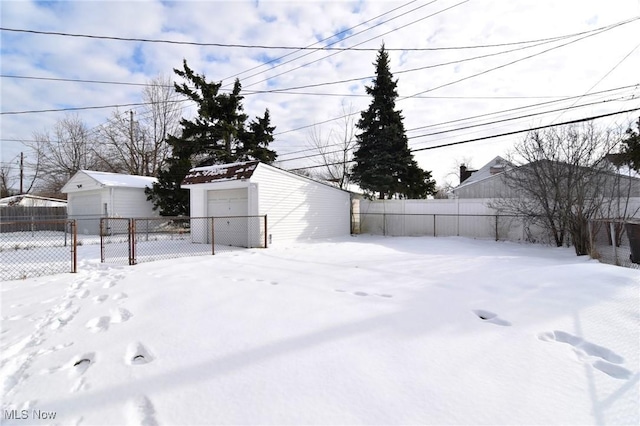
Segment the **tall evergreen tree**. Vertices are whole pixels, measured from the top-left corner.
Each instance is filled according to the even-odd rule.
[[[380,199],[390,198],[395,195],[407,198],[424,198],[435,192],[435,183],[431,178],[431,173],[423,170],[418,166],[409,149],[401,112],[394,109],[397,96],[397,82],[390,71],[388,54],[382,45],[375,62],[376,76],[371,87],[366,86],[366,91],[373,99],[368,109],[362,112],[356,127],[362,131],[356,137],[358,145],[354,154],[355,165],[352,170],[352,178],[365,192],[377,194]]]
[[[637,127],[637,132],[631,126],[626,132],[627,137],[623,141],[623,150],[624,158],[629,165],[636,171],[640,171],[640,118],[637,119],[639,120],[635,123]]]
[[[174,69],[175,74],[187,81],[179,85],[174,83],[175,90],[197,104],[197,116],[191,120],[181,119],[181,136],[169,135],[167,141],[172,148],[172,155],[167,162],[167,167],[158,173],[158,182],[146,192],[148,199],[153,201],[155,209],[161,209],[161,214],[169,216],[189,214],[189,191],[180,189],[180,184],[191,168],[196,167],[240,161],[258,160],[270,164],[276,159],[277,154],[268,148],[273,139],[274,126],[271,126],[269,113],[267,109],[263,117],[258,117],[246,127],[247,116],[243,111],[240,81],[236,79],[231,93],[219,93],[221,83],[207,82],[205,76],[194,73],[184,60],[182,70]]]

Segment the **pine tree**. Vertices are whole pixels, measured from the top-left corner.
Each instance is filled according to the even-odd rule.
[[[368,109],[362,112],[356,127],[362,131],[356,137],[358,145],[354,154],[355,165],[352,170],[352,178],[365,192],[377,194],[380,199],[390,198],[395,195],[407,198],[423,198],[435,192],[435,183],[431,178],[431,173],[423,170],[417,165],[409,149],[401,112],[395,110],[395,101],[397,97],[397,84],[389,68],[389,59],[383,45],[380,49],[375,64],[376,76],[371,87],[366,86],[366,91],[373,99]]]
[[[196,74],[188,66],[185,59],[182,70],[174,69],[175,73],[186,80],[182,85],[174,84],[176,91],[197,104],[197,116],[190,121],[184,118],[180,121],[181,129],[181,136],[170,135],[167,140],[172,149],[172,156],[167,160],[168,167],[158,173],[158,182],[150,189],[146,191],[148,199],[153,201],[155,209],[160,209],[162,214],[168,216],[189,214],[189,191],[180,189],[180,184],[191,168],[196,167],[242,161],[258,160],[269,164],[276,160],[277,154],[268,148],[269,143],[273,141],[273,132],[276,128],[270,124],[269,113],[267,109],[263,117],[258,117],[246,127],[247,116],[243,111],[240,81],[236,79],[231,93],[219,93],[221,83],[207,82],[205,76]]]
[[[631,168],[637,171],[640,171],[640,117],[636,123],[637,131],[634,131],[632,127],[628,128],[626,132],[627,137],[623,141],[623,153],[625,161],[629,164]]]

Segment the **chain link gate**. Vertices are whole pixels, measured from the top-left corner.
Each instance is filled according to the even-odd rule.
[[[106,218],[102,218],[100,222],[101,262],[117,263],[133,265],[139,263],[188,256],[211,255],[240,248],[267,248],[267,220],[266,216],[198,217]]]

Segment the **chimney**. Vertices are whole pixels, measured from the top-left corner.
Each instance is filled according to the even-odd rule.
[[[460,184],[461,184],[471,176],[474,171],[475,170],[467,170],[467,167],[463,164],[461,165],[460,166]]]

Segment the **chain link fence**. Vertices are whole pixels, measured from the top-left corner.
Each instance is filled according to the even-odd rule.
[[[595,258],[604,263],[627,267],[636,269],[640,269],[640,220],[601,219],[590,221],[590,230],[592,251],[591,257]]]
[[[100,224],[101,262],[119,263],[132,265],[143,262],[197,255],[211,255],[241,248],[267,248],[267,216],[231,216],[229,217],[205,217],[195,218],[173,217],[133,218],[102,218]]]
[[[0,254],[2,261],[0,265],[0,280],[14,280],[66,272],[76,273],[77,269],[77,226],[74,220],[39,220],[34,221],[0,222]]]

